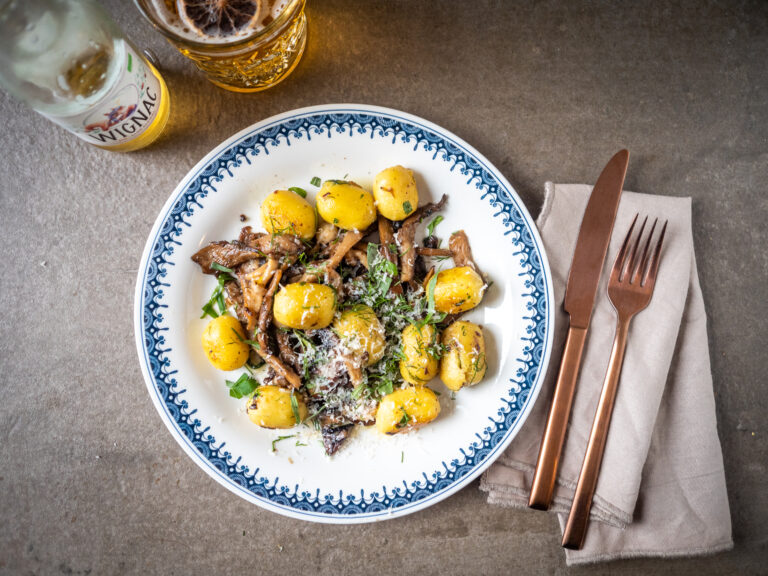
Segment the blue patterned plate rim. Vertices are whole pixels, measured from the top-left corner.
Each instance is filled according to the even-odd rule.
[[[446,130],[422,118],[388,108],[355,104],[330,104],[297,109],[265,119],[230,137],[202,159],[180,182],[161,210],[150,233],[143,252],[136,284],[134,324],[137,349],[146,385],[155,406],[172,435],[188,455],[215,480],[236,494],[262,507],[284,515],[309,521],[344,524],[376,521],[405,515],[427,507],[451,495],[475,479],[504,451],[522,426],[538,396],[550,359],[554,318],[551,275],[541,239],[530,215],[512,186],[488,160],[465,141]],[[458,451],[464,460],[455,459],[429,476],[423,472],[424,483],[416,482],[379,493],[355,495],[310,493],[278,485],[278,479],[259,478],[244,467],[210,437],[206,438],[203,423],[191,418],[194,413],[179,396],[185,391],[171,376],[170,363],[160,345],[163,340],[154,321],[163,322],[156,289],[165,275],[163,264],[171,264],[173,239],[180,234],[173,223],[184,222],[183,216],[202,206],[195,200],[203,187],[220,180],[240,164],[248,150],[278,144],[281,136],[301,137],[297,130],[326,129],[330,139],[331,127],[363,130],[363,125],[371,127],[371,134],[398,136],[434,152],[434,159],[442,152],[441,161],[453,160],[452,170],[457,167],[472,180],[477,178],[476,188],[484,191],[481,197],[500,207],[504,225],[518,232],[517,246],[522,240],[531,279],[531,293],[542,320],[533,325],[539,337],[530,339],[537,345],[527,350],[531,357],[520,381],[509,379],[515,389],[507,391],[519,408],[515,415],[511,401],[506,402],[510,410],[493,431],[486,429],[485,447],[475,443]],[[517,230],[508,222],[515,217],[520,219]]]

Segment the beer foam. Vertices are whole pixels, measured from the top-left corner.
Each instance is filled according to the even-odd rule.
[[[147,0],[147,11],[153,14],[166,29],[180,37],[195,42],[213,44],[224,44],[248,37],[264,29],[288,7],[290,0],[259,0],[260,7],[257,22],[252,26],[244,30],[224,36],[209,36],[189,26],[179,15],[177,6],[178,0]]]

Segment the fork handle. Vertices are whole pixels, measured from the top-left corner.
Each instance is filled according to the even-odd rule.
[[[568,332],[550,409],[540,448],[529,499],[529,507],[541,510],[547,510],[552,499],[559,461],[564,441],[583,350],[587,332],[587,328],[578,328],[571,326]]]
[[[562,547],[572,549],[581,549],[589,520],[589,514],[597,482],[608,433],[624,357],[629,326],[631,318],[620,318],[617,323],[616,333],[605,379],[602,389],[574,497],[563,535]]]

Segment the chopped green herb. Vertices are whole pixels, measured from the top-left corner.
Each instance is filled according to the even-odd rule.
[[[401,451],[401,463],[405,462],[404,461],[404,451]]]
[[[427,286],[427,314],[421,324],[438,323],[444,319],[445,314],[440,312],[436,312],[434,294],[435,286],[437,281],[438,273],[434,273]]]
[[[322,182],[320,178],[316,176],[314,176],[311,180],[310,182],[312,186],[319,187],[320,187]]]
[[[209,315],[213,318],[226,314],[226,303],[223,293],[224,285],[229,281],[233,281],[234,279],[228,272],[223,272],[219,274],[216,287],[212,293],[208,302],[202,306],[203,313],[200,318],[204,318]]]
[[[472,365],[473,372],[469,380],[470,383],[473,382],[475,378],[480,371],[480,370],[484,370],[486,366],[485,361],[485,354],[478,353],[474,359]]]
[[[223,291],[222,291],[217,294],[216,299],[216,303],[222,315],[226,314],[227,309]]]
[[[339,219],[334,217],[333,222],[334,225],[339,223]]]
[[[367,261],[369,265],[368,282],[368,298],[372,307],[376,308],[380,299],[389,300],[388,291],[394,279],[398,272],[396,265],[380,255],[378,251],[378,245],[373,243],[369,243],[367,249]]]
[[[250,395],[259,388],[259,382],[248,373],[244,373],[235,381],[224,380],[229,389],[231,397],[239,399]]]
[[[308,197],[307,196],[307,192],[303,189],[299,187],[289,187],[288,190],[293,192],[304,198]]]
[[[280,436],[274,440],[272,442],[272,452],[276,452],[277,451],[276,444],[281,441],[295,437],[295,435],[287,435],[285,436]]]
[[[413,207],[409,201],[405,201],[402,205],[404,211],[406,215],[411,213],[413,211]]]
[[[442,215],[438,215],[428,224],[427,229],[427,235],[431,237],[434,233],[435,228],[441,223],[444,219]]]
[[[402,417],[396,426],[397,429],[403,428],[403,427],[407,426],[410,420],[410,418],[404,408],[401,408],[403,413]]]
[[[210,266],[211,268],[220,272],[228,273],[229,274],[233,276],[235,276],[235,271],[230,268],[223,266],[216,262],[212,262]]]
[[[233,333],[234,333],[239,341],[249,345],[253,347],[258,350],[260,346],[258,342],[253,340],[245,339],[233,328],[232,329]]]
[[[264,366],[265,362],[260,356],[256,356],[258,363],[253,363],[249,360],[244,366],[249,372],[253,377],[256,370]]]
[[[354,388],[351,394],[353,398],[358,398],[363,395],[363,393],[367,391],[367,386],[363,383],[361,384],[360,384]]]
[[[205,318],[206,316],[210,316],[215,319],[219,316],[218,312],[216,310],[214,305],[214,301],[209,301],[202,307],[203,315],[199,318]]]
[[[295,446],[300,447],[308,446],[309,445],[305,443],[301,443],[298,439],[295,444]]]
[[[284,227],[280,227],[279,225],[271,215],[270,217],[271,237],[271,244],[274,246],[275,241],[274,237],[276,236],[287,235],[300,236],[297,231],[294,224],[292,222]]]
[[[298,401],[296,397],[292,391],[290,398],[291,400],[291,406],[295,420],[297,425],[301,423],[301,420],[299,410]]]

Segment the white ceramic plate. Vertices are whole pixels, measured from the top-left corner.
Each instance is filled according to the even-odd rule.
[[[138,354],[150,395],[165,424],[188,455],[215,480],[242,497],[274,512],[311,521],[344,523],[367,522],[412,513],[449,496],[478,476],[510,443],[525,420],[539,391],[552,347],[552,284],[546,257],[534,223],[511,185],[486,159],[464,141],[428,121],[393,110],[361,105],[325,105],[287,112],[251,126],[222,143],[187,174],[165,204],[149,236],[140,265],[135,297],[135,326]],[[442,393],[440,418],[415,433],[383,438],[373,429],[359,429],[334,457],[326,457],[312,429],[302,429],[296,437],[278,442],[273,453],[273,439],[296,431],[268,431],[252,425],[244,411],[244,401],[230,398],[223,379],[238,376],[217,371],[204,358],[199,339],[207,320],[200,320],[200,307],[208,298],[216,281],[190,260],[191,255],[210,241],[237,238],[242,213],[259,229],[258,208],[262,199],[272,190],[296,185],[309,191],[311,201],[318,188],[309,185],[312,178],[333,179],[349,178],[368,188],[378,170],[398,163],[414,170],[422,202],[450,196],[436,235],[445,239],[454,230],[465,229],[479,266],[493,283],[482,303],[466,317],[484,326],[489,368],[483,383],[460,391],[454,400],[438,379],[430,386]]]

